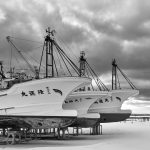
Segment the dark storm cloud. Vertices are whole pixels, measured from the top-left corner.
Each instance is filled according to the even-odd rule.
[[[111,73],[111,62],[113,58],[117,59],[119,65],[135,83],[136,80],[138,86],[142,88],[142,95],[148,96],[148,91],[143,88],[149,79],[150,61],[150,15],[150,1],[146,0],[100,0],[96,1],[86,0],[23,0],[10,0],[6,1],[0,1],[0,31],[1,35],[0,42],[0,52],[1,54],[0,59],[7,59],[8,55],[8,44],[5,38],[8,34],[12,36],[42,42],[45,35],[45,30],[49,25],[52,29],[56,29],[56,37],[61,37],[66,45],[72,48],[74,53],[79,56],[80,50],[85,50],[87,59],[96,72],[101,75],[102,74]],[[18,42],[17,44],[21,50],[22,49],[30,54],[35,51],[36,43],[29,44],[29,43]],[[146,89],[150,88],[147,83]],[[40,50],[36,51],[40,53]]]
[[[80,22],[83,26],[87,25],[94,33],[94,31],[99,34],[99,39],[95,39],[92,35],[88,29],[87,32],[87,37],[82,36],[87,45],[84,48],[91,52],[90,57],[91,55],[91,59],[96,56],[99,56],[92,60],[92,62],[96,67],[98,71],[100,67],[102,72],[108,69],[108,62],[114,57],[118,58],[119,62],[121,63],[123,68],[128,69],[137,69],[149,68],[149,53],[150,53],[149,49],[150,45],[142,38],[149,38],[149,31],[144,28],[144,24],[149,18],[149,9],[147,1],[142,1],[142,3],[139,1],[116,1],[110,2],[112,1],[103,2],[105,1],[99,1],[96,3],[91,3],[91,1],[86,1],[85,5],[79,5],[76,9],[72,8],[68,8],[70,12],[77,22]],[[127,40],[128,44],[124,44]],[[79,32],[79,35],[82,35],[82,33]],[[93,41],[88,39],[93,38]],[[122,7],[125,7],[122,11]],[[79,7],[85,8],[83,9]],[[100,61],[102,62],[100,65]],[[85,30],[85,28],[82,29]],[[112,17],[111,15],[112,12]]]
[[[98,71],[96,72],[103,73],[105,70],[106,72],[111,69],[111,62],[113,58],[115,58],[119,57],[119,54],[120,56],[122,52],[120,51],[121,47],[118,42],[111,39],[107,39],[97,42],[93,43],[93,45],[89,45],[88,48],[89,46],[89,52],[87,54],[87,58],[88,56],[87,60],[89,60],[89,63]]]

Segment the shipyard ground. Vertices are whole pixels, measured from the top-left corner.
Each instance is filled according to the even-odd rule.
[[[103,124],[103,134],[101,135],[84,135],[74,136],[70,135],[70,136],[63,140],[57,140],[54,138],[52,138],[44,140],[34,140],[24,143],[13,145],[0,145],[0,150],[29,150],[58,150],[87,150],[93,150],[97,149],[104,150],[139,150],[143,149],[144,150],[148,150],[150,146],[150,141],[149,143],[150,135],[150,122],[148,121],[144,122],[138,121],[126,121],[128,122],[123,122],[113,123]],[[84,129],[84,133],[88,133],[89,131],[88,129]]]

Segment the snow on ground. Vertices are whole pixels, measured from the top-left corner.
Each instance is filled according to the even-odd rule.
[[[139,122],[123,122],[113,123],[103,124],[103,135],[86,135],[72,136],[71,134],[70,138],[66,138],[65,140],[58,140],[54,139],[48,140],[34,140],[27,143],[22,144],[18,145],[0,145],[0,150],[99,150],[148,150],[150,146],[150,122],[141,122],[137,121]],[[86,131],[87,133],[87,128]]]

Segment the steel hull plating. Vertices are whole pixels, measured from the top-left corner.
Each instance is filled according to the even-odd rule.
[[[116,112],[115,114],[115,112],[109,113],[101,113],[100,116],[101,116],[99,122],[102,123],[116,122],[123,121],[130,117],[131,113],[131,111],[129,110],[120,110],[120,112]]]
[[[0,128],[29,128],[40,129],[41,127],[41,129],[45,128],[43,129],[54,128],[62,128],[67,127],[76,121],[76,117],[71,117],[63,116],[65,117],[60,116],[56,117],[46,116],[47,117],[43,116],[37,116],[39,117],[31,116],[8,116],[10,117],[5,116],[1,116],[0,119]]]
[[[74,121],[77,116],[77,112],[74,110],[63,110],[62,107],[63,102],[70,93],[75,90],[81,86],[81,87],[91,83],[91,80],[87,78],[71,77],[65,77],[61,78],[53,78],[30,81],[25,83],[16,84],[11,88],[8,90],[4,91],[0,93],[0,120],[1,118],[0,124],[3,124],[3,122],[9,122],[7,117],[10,117],[11,122],[16,122],[17,118],[22,125],[22,121],[23,122],[29,126],[33,126],[35,128],[40,126],[45,128],[50,127],[56,127],[60,126],[61,127],[70,125]],[[4,116],[6,116],[6,119],[4,119]],[[21,117],[16,117],[19,116]],[[46,119],[44,118],[47,117]]]
[[[77,118],[77,120],[70,126],[73,127],[78,127],[87,128],[96,126],[100,121],[100,117],[98,118]]]
[[[62,107],[64,108],[62,109],[69,110],[77,110],[78,114],[78,118],[80,115],[87,114],[89,107],[99,98],[101,98],[109,94],[107,93],[109,92],[104,92],[106,93],[99,91],[84,91],[80,92],[75,92],[69,95],[67,98],[64,102]]]
[[[63,108],[66,110],[76,110],[78,114],[77,119],[77,121],[71,126],[86,127],[92,127],[96,125],[99,121],[100,116],[99,113],[88,113],[88,110],[91,105],[99,98],[108,95],[108,92],[94,91],[81,91],[79,92],[75,92],[67,97],[68,98],[64,101]]]
[[[101,98],[97,98],[99,99],[94,103],[91,106],[88,111],[88,112],[92,112],[97,113],[95,112],[102,113],[110,113],[115,111],[115,112],[120,110],[123,103],[125,101],[130,97],[134,96],[139,94],[139,91],[137,90],[112,90],[114,91],[110,91],[110,94]]]
[[[102,98],[99,98],[96,102],[92,104],[88,111],[88,112],[93,113],[100,113],[100,122],[102,123],[113,122],[122,121],[126,119],[131,115],[131,111],[129,110],[121,110],[121,107],[124,101],[128,99],[129,97],[138,95],[139,93],[139,91],[137,90],[112,90],[114,91],[110,91],[111,96],[109,96],[109,95]]]

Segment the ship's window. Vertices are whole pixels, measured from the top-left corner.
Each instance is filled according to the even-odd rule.
[[[100,98],[99,103],[103,103],[103,100],[101,99]]]
[[[74,100],[69,100],[70,103],[74,102],[72,101]]]
[[[109,102],[109,101],[106,97],[105,102]]]
[[[68,101],[65,101],[65,103],[68,103]]]
[[[76,102],[78,102],[77,98],[75,101]]]
[[[98,101],[95,101],[94,104],[98,104]]]

